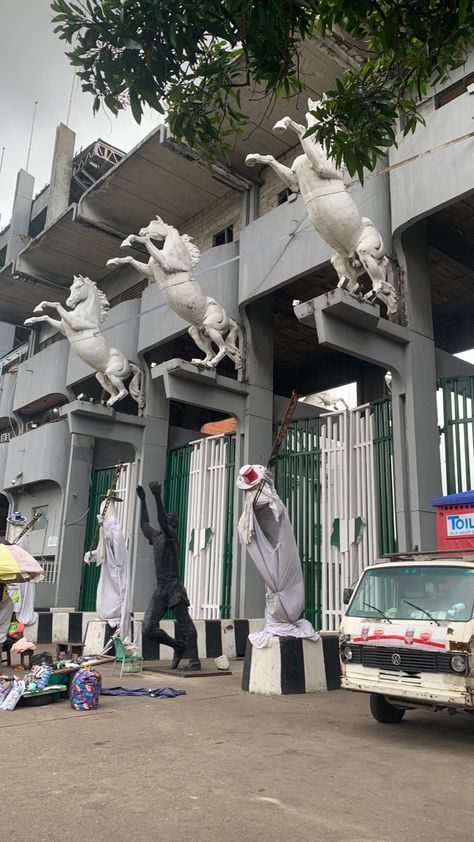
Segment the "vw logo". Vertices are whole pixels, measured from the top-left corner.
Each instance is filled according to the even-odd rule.
[[[391,657],[391,661],[394,666],[400,666],[401,662],[401,655],[397,653],[393,653]]]

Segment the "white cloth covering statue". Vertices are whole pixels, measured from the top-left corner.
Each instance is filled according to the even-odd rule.
[[[139,415],[143,415],[145,403],[143,371],[127,359],[119,349],[108,346],[105,338],[100,329],[110,305],[105,295],[90,278],[79,275],[74,277],[66,303],[70,310],[66,310],[59,302],[44,301],[35,307],[34,313],[42,313],[47,308],[56,310],[61,320],[52,319],[49,315],[34,316],[24,321],[25,326],[31,326],[40,322],[45,322],[53,327],[68,339],[72,348],[79,358],[96,370],[96,377],[103,389],[111,395],[106,404],[111,406],[128,395],[128,391],[138,405]],[[128,390],[123,383],[133,373]]]
[[[97,616],[102,620],[107,622],[113,628],[117,629],[122,640],[128,640],[131,636],[131,563],[120,523],[117,516],[116,503],[122,502],[121,498],[109,491],[100,508],[100,513],[97,518],[100,527],[99,532],[99,539],[97,549],[85,555],[84,560],[87,563],[95,562],[101,569],[96,598],[96,608]],[[107,498],[109,502],[105,516],[103,513]]]
[[[265,624],[263,630],[248,635],[252,645],[257,648],[269,646],[273,636],[305,638],[315,641],[320,637],[309,621],[300,618],[304,608],[304,582],[298,549],[287,510],[275,489],[271,473],[262,465],[244,465],[238,473],[237,487],[245,492],[244,505],[238,528],[240,541],[246,548],[265,582]],[[259,489],[262,478],[266,481],[260,493]]]
[[[300,125],[287,116],[275,124],[274,131],[281,132],[291,129],[297,134],[304,153],[297,157],[290,168],[280,163],[271,155],[249,154],[246,159],[247,166],[253,166],[258,163],[269,165],[292,192],[301,194],[310,221],[323,240],[336,250],[331,262],[339,277],[339,286],[348,288],[350,292],[356,293],[359,288],[358,278],[366,271],[372,283],[372,289],[364,298],[376,297],[386,305],[389,315],[396,312],[397,298],[394,286],[386,279],[389,261],[385,254],[382,236],[369,218],[362,217],[355,203],[345,187],[342,174],[326,155],[321,145],[316,142],[313,135],[309,137],[304,136],[308,129],[318,122],[310,112],[318,104],[308,99],[307,126]]]
[[[193,363],[215,368],[223,357],[228,356],[234,363],[235,368],[239,370],[242,366],[242,357],[237,345],[239,334],[238,325],[215,299],[206,295],[192,276],[193,267],[197,264],[200,258],[200,251],[188,235],[181,235],[176,228],[167,224],[158,216],[146,227],[141,229],[138,235],[130,235],[122,242],[122,248],[137,243],[144,245],[150,256],[147,264],[128,256],[123,258],[111,258],[106,265],[129,264],[152,281],[157,283],[168,306],[178,315],[190,324],[188,331],[194,342],[205,355],[204,359],[192,359]],[[217,353],[213,348],[213,342],[217,347]],[[162,244],[162,248],[158,248],[157,243]]]
[[[38,615],[34,610],[34,606],[36,591],[36,584],[33,582],[22,582],[13,584],[8,586],[8,593],[13,602],[13,609],[17,618],[25,627],[33,625],[38,620]],[[8,529],[7,536],[9,543],[18,543],[16,544],[30,553],[28,534],[24,534],[18,541],[18,537],[23,530],[28,519],[20,512],[13,512],[7,518]]]

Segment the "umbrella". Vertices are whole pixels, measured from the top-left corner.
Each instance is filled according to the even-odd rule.
[[[7,583],[35,581],[40,581],[44,577],[44,573],[43,569],[34,557],[24,549],[17,545],[10,545],[0,544],[0,581]]]

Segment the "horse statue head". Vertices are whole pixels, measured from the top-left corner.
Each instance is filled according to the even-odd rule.
[[[167,237],[174,233],[182,242],[189,253],[191,260],[191,265],[194,266],[199,262],[200,256],[200,249],[193,243],[193,238],[186,234],[181,235],[175,227],[164,222],[160,216],[156,216],[145,228],[140,229],[139,234],[140,237],[149,237],[158,242],[166,242]]]
[[[93,297],[96,301],[98,311],[99,323],[103,322],[109,308],[109,303],[106,296],[89,277],[80,276],[74,276],[69,295],[65,305],[71,309],[75,309],[81,302],[89,300]]]

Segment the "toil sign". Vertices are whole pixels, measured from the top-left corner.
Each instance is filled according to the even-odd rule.
[[[447,525],[447,535],[452,537],[469,536],[474,536],[474,513],[471,512],[467,514],[461,514],[449,515],[446,517]]]

